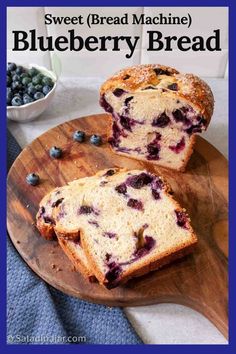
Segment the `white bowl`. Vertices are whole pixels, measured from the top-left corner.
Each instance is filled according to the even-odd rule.
[[[38,100],[31,103],[25,104],[21,106],[7,106],[7,117],[8,119],[20,122],[28,122],[35,119],[37,117],[44,112],[51,102],[53,97],[54,96],[57,84],[57,77],[52,71],[48,70],[44,67],[39,66],[35,64],[31,64],[27,65],[21,65],[25,68],[29,69],[33,67],[34,67],[40,72],[46,76],[50,77],[53,81],[54,85],[52,89],[46,96],[41,99]]]

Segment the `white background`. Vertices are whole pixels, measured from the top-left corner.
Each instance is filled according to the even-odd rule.
[[[90,35],[101,36],[118,36],[123,35],[140,36],[139,44],[131,59],[124,58],[128,48],[123,44],[120,52],[113,52],[109,50],[105,52],[89,52],[85,50],[78,52],[56,52],[62,64],[62,76],[87,76],[106,77],[123,67],[143,63],[159,63],[172,66],[183,72],[189,72],[206,77],[224,77],[227,72],[228,42],[228,9],[220,7],[208,8],[194,7],[196,8],[176,7],[155,8],[149,7],[130,7],[124,8],[120,7],[100,8],[59,7],[55,8],[45,7],[22,8],[8,8],[8,59],[22,64],[27,63],[36,63],[51,68],[51,59],[54,52],[32,52],[28,51],[12,52],[13,42],[12,30],[25,30],[36,29],[38,36],[52,36],[56,37],[60,35],[67,36],[68,29],[74,29],[76,34],[85,38]],[[98,25],[89,29],[87,25],[62,25],[56,24],[44,25],[44,14],[49,13],[55,16],[67,16],[71,17],[81,15],[85,17],[92,12],[104,16],[121,16],[127,13],[131,16],[132,12],[138,15],[143,13],[148,16],[153,16],[163,13],[166,17],[170,13],[174,16],[186,16],[189,12],[193,20],[190,29],[183,25]],[[151,52],[146,50],[147,46],[147,30],[157,30],[162,32],[164,36],[173,35],[180,36],[187,35],[191,37],[198,35],[208,38],[216,29],[220,29],[221,37],[221,52],[211,52],[207,51],[201,52],[181,52],[180,50]]]

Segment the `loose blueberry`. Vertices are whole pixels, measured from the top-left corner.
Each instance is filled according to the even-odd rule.
[[[78,131],[75,131],[73,135],[73,139],[78,142],[83,142],[85,139],[85,132],[77,130]]]
[[[31,185],[35,186],[39,184],[40,179],[38,175],[34,173],[29,173],[31,174],[27,175],[26,180],[27,183]]]
[[[41,92],[36,92],[34,95],[34,99],[37,100],[41,99],[45,97],[43,93]]]
[[[95,134],[91,136],[90,139],[90,143],[94,145],[98,146],[102,144],[102,140],[101,136],[95,135]]]
[[[58,157],[59,159],[62,155],[62,149],[58,147],[54,146],[50,149],[50,156],[57,159]]]
[[[14,63],[10,63],[10,61],[7,65],[7,69],[8,71],[12,71],[16,70],[16,64]]]
[[[44,95],[47,95],[52,89],[52,87],[48,85],[44,85],[46,86],[43,86],[42,93],[43,91]]]
[[[23,102],[21,98],[17,96],[14,96],[11,102],[12,106],[19,106],[23,105]]]
[[[28,94],[24,94],[23,99],[24,104],[28,104],[33,102],[34,101]]]

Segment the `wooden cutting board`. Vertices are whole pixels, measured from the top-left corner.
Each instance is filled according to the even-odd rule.
[[[227,227],[228,223],[228,175],[228,169],[227,160],[211,145],[201,137],[197,137],[196,146],[185,173],[180,173],[165,169],[157,168],[150,163],[144,163],[116,155],[112,152],[106,142],[108,122],[108,115],[102,114],[77,119],[63,124],[50,130],[38,138],[25,148],[13,165],[8,176],[8,210],[7,221],[9,234],[14,245],[20,254],[32,270],[48,283],[66,293],[92,302],[114,306],[130,306],[145,305],[163,302],[177,303],[189,306],[201,312],[213,322],[227,338],[228,332],[228,289],[227,285],[228,277],[227,269],[228,243]],[[58,245],[56,241],[45,241],[39,234],[34,225],[35,217],[40,199],[52,189],[76,178],[92,175],[101,169],[118,166],[133,169],[145,169],[164,175],[174,191],[175,198],[186,208],[191,218],[193,226],[199,238],[199,243],[195,253],[161,269],[139,278],[129,281],[127,285],[108,291],[97,284],[91,284],[78,273],[74,271],[71,264]],[[73,132],[78,129],[85,131],[88,135],[94,133],[101,134],[105,143],[100,147],[91,146],[88,142],[82,144],[74,142],[72,138]],[[40,175],[41,183],[35,187],[26,184],[25,177],[29,172],[35,172]],[[63,158],[57,160],[49,158],[48,150],[54,145],[63,148]]]

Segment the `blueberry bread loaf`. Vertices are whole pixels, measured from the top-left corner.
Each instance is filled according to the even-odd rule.
[[[100,283],[110,289],[126,281],[130,278],[144,274],[156,269],[190,252],[197,241],[196,237],[190,225],[189,219],[185,212],[169,193],[169,189],[165,182],[159,177],[144,171],[135,170],[129,171],[113,169],[98,172],[95,176],[85,178],[72,183],[65,194],[64,199],[53,208],[52,216],[53,220],[53,228],[66,250],[68,255],[68,247],[74,243],[73,238],[75,234],[79,235],[79,245],[86,255],[88,266]],[[74,264],[81,262],[81,253],[70,252],[70,258]]]
[[[122,70],[105,82],[102,86],[100,92],[100,103],[107,113],[112,113],[112,126],[109,141],[113,150],[117,153],[138,159],[152,162],[161,166],[183,171],[192,152],[196,133],[200,133],[206,129],[210,121],[213,111],[214,101],[212,93],[208,85],[198,77],[191,74],[182,74],[172,68],[160,65],[149,64],[136,66]]]

